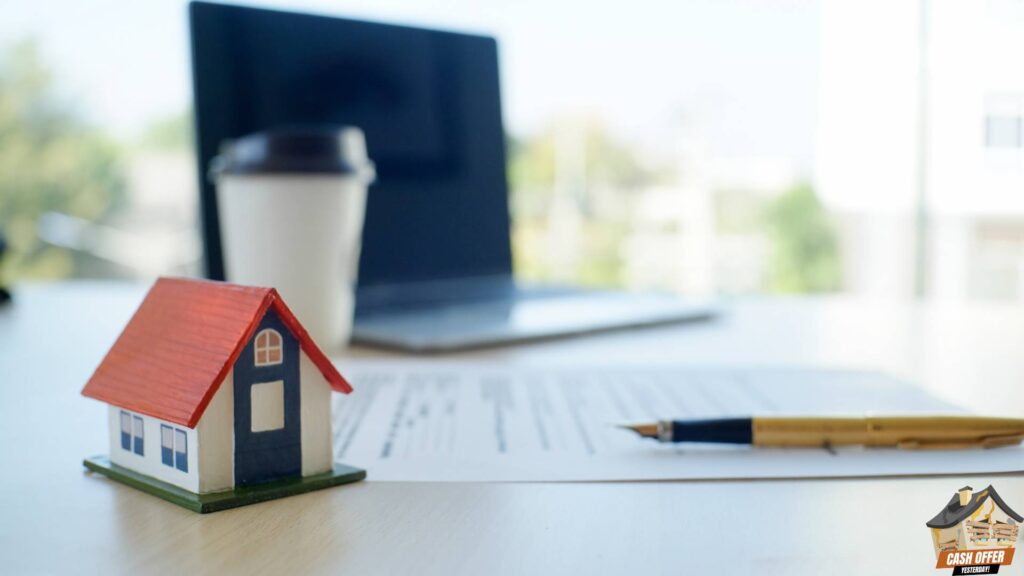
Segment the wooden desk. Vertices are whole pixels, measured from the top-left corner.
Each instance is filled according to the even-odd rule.
[[[1024,476],[868,480],[522,484],[435,484],[367,483],[201,516],[82,470],[81,457],[107,451],[105,406],[77,394],[142,297],[146,286],[106,283],[21,286],[14,305],[0,310],[0,470],[0,573],[347,573],[473,573],[625,573],[676,574],[704,570],[714,573],[806,574],[936,574],[930,536],[924,525],[962,484],[995,485],[1013,507],[1024,509]],[[1024,308],[1004,306],[899,305],[828,298],[740,300],[721,321],[470,353],[474,357],[517,363],[674,361],[698,365],[749,364],[879,368],[922,381],[944,396],[956,398],[974,409],[1020,416],[1024,409]],[[1024,558],[1000,573],[1024,574]]]

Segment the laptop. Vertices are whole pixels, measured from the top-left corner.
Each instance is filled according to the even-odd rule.
[[[505,138],[502,121],[497,44],[493,37],[306,14],[193,1],[189,7],[200,198],[207,277],[225,278],[214,186],[204,174],[223,141],[257,131],[287,125],[334,124],[361,127],[379,176],[368,193],[352,341],[413,351],[441,351],[709,317],[716,311],[712,303],[687,301],[666,295],[581,290],[573,287],[521,286],[513,277]]]

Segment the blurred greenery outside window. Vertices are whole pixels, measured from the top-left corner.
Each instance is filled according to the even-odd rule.
[[[89,221],[100,221],[116,210],[124,197],[126,187],[120,147],[99,129],[83,122],[73,104],[55,97],[54,79],[41,61],[35,45],[27,41],[6,48],[0,55],[0,227],[8,238],[7,274],[14,278],[59,278],[80,275],[81,271],[72,252],[46,243],[38,235],[39,222],[46,214],[58,210],[67,215]]]
[[[191,119],[188,113],[156,121],[145,129],[139,137],[125,142],[84,120],[86,112],[77,108],[73,98],[63,96],[34,42],[25,41],[0,50],[0,227],[10,244],[3,272],[9,279],[57,279],[73,277],[150,277],[160,274],[197,274],[199,250],[196,234],[195,192],[191,153]]]
[[[509,140],[515,265],[518,274],[528,280],[576,282],[589,285],[663,289],[681,292],[741,293],[759,292],[792,293],[839,291],[843,288],[839,241],[835,224],[808,183],[798,182],[767,194],[692,185],[684,162],[644,163],[627,145],[617,141],[597,120],[571,120],[530,138]],[[754,277],[730,281],[731,272],[736,268],[750,268],[739,275]],[[687,264],[687,258],[706,260],[703,270]],[[738,246],[742,256],[737,264],[729,263]]]
[[[680,292],[816,292],[842,289],[839,244],[832,221],[809,186],[798,182],[773,194],[751,194],[743,190],[703,189],[694,185],[685,164],[644,162],[630,146],[618,140],[596,119],[566,119],[534,134],[509,139],[509,166],[515,269],[521,279],[631,288],[657,288]],[[73,102],[64,100],[33,42],[5,46],[0,56],[0,226],[11,245],[4,272],[8,279],[54,279],[74,277],[144,277],[167,273],[197,274],[200,251],[196,232],[195,169],[191,149],[191,118],[189,112],[154,122],[137,141],[119,141],[83,120]]]

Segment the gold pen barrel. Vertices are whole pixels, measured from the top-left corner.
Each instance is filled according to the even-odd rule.
[[[1020,443],[1024,438],[1024,419],[959,416],[895,416],[859,418],[796,417],[756,417],[752,419],[752,444],[764,446],[801,447],[858,445],[884,447],[923,448],[949,448],[992,447]]]
[[[761,446],[818,447],[825,445],[864,445],[869,440],[865,418],[789,417],[753,417],[752,422],[752,444]]]

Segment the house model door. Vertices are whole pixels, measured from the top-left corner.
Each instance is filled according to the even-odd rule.
[[[242,486],[301,474],[300,397],[299,349],[297,340],[272,310],[268,310],[253,336],[234,364],[235,486]]]

